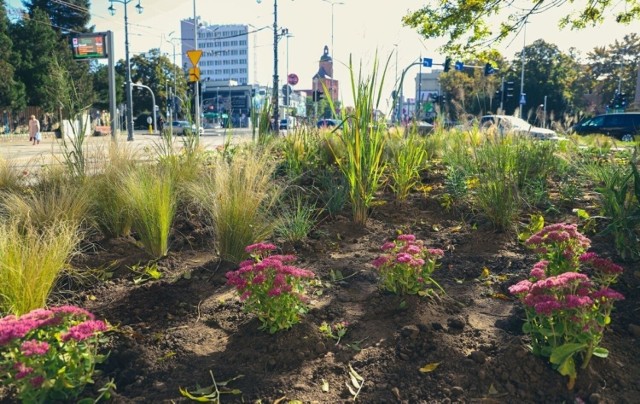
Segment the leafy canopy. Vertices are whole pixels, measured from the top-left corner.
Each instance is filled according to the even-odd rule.
[[[403,24],[416,29],[426,38],[447,38],[447,43],[442,47],[450,53],[459,55],[475,51],[476,49],[505,38],[511,33],[520,30],[529,17],[568,4],[574,9],[558,21],[560,27],[569,27],[575,30],[602,23],[606,16],[614,16],[617,22],[627,24],[640,17],[640,0],[622,0],[618,1],[606,0],[591,1],[569,0],[529,0],[524,8],[516,7],[516,2],[508,0],[430,0],[420,9],[412,12],[403,18]],[[503,20],[497,29],[493,30],[490,23],[495,19]]]

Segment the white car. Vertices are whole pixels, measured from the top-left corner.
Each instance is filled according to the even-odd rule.
[[[191,124],[187,121],[173,121],[172,123],[173,131],[174,135],[184,135],[185,129],[191,129],[192,133],[194,131],[196,127],[195,124]],[[200,127],[199,134],[202,135],[204,134],[204,128]]]
[[[548,129],[533,126],[524,120],[513,116],[501,115],[486,115],[480,118],[480,126],[486,128],[496,126],[500,133],[517,133],[531,136],[537,139],[548,140],[556,140],[560,139],[555,131]]]

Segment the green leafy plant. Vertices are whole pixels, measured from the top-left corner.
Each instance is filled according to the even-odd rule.
[[[380,181],[385,169],[385,163],[382,157],[384,151],[386,126],[384,122],[376,117],[375,113],[378,109],[381,96],[385,73],[389,63],[389,58],[383,70],[378,88],[376,88],[378,77],[378,62],[376,58],[371,76],[367,79],[358,78],[358,82],[355,81],[353,64],[350,60],[350,73],[352,93],[355,106],[348,114],[343,108],[342,117],[342,135],[340,139],[343,144],[344,157],[339,156],[340,149],[332,149],[338,165],[347,180],[353,215],[353,221],[359,225],[365,225],[376,193],[380,185]],[[332,110],[335,114],[335,106],[331,103]]]
[[[63,221],[55,222],[49,226],[40,229],[14,221],[7,223],[0,223],[0,311],[20,315],[40,307],[44,307],[56,281],[60,276],[75,251],[80,239],[78,229],[72,224]]]
[[[12,388],[20,401],[24,403],[38,403],[60,401],[71,401],[79,395],[87,384],[93,383],[92,377],[96,364],[101,362],[106,358],[98,353],[99,345],[104,342],[102,335],[108,328],[106,323],[95,319],[94,315],[81,308],[73,306],[62,306],[49,309],[36,309],[18,317],[11,315],[0,319],[0,345],[2,349],[0,356],[0,367],[2,374],[0,385]]]
[[[349,323],[345,321],[342,321],[331,324],[324,322],[319,326],[319,331],[324,335],[329,338],[336,339],[336,345],[339,345],[340,341],[346,334],[348,330]]]
[[[405,201],[409,193],[420,181],[421,170],[425,168],[427,155],[423,140],[418,134],[412,133],[397,147],[393,149],[391,163],[387,166],[389,171],[389,175],[391,182],[391,187],[398,201]]]
[[[227,283],[235,287],[244,306],[245,311],[253,313],[257,316],[261,323],[260,329],[273,333],[289,328],[300,320],[300,315],[306,312],[306,280],[314,277],[314,273],[288,264],[296,259],[294,255],[269,255],[277,249],[274,244],[258,243],[246,247],[246,252],[251,255],[251,258],[242,262],[238,270],[227,272]]]
[[[412,234],[401,234],[395,240],[384,243],[381,248],[385,253],[374,260],[373,264],[380,273],[380,284],[383,289],[399,295],[416,294],[423,296],[433,293],[431,288],[432,284],[444,292],[441,286],[431,277],[438,265],[438,259],[444,256],[444,252],[439,249],[430,249],[425,247],[423,241],[419,240]]]
[[[129,269],[137,275],[134,279],[134,284],[138,285],[150,280],[158,280],[162,277],[162,273],[159,269],[157,263],[153,263],[144,266],[138,265],[133,265]]]
[[[534,246],[538,255],[542,260],[535,264],[530,273],[530,278],[522,281],[510,287],[509,291],[518,298],[525,307],[526,317],[523,331],[531,337],[533,353],[547,358],[560,374],[569,377],[568,388],[572,389],[577,378],[576,359],[582,359],[582,368],[586,368],[592,356],[607,357],[608,351],[600,345],[606,328],[611,322],[610,316],[614,302],[625,298],[610,287],[622,272],[622,268],[612,262],[586,250],[591,242],[576,230],[576,226],[561,223],[547,226],[530,238],[527,243]]]
[[[177,197],[174,178],[172,173],[161,167],[145,167],[141,166],[129,172],[123,183],[122,192],[128,194],[127,206],[131,213],[133,228],[138,236],[143,247],[154,258],[164,257],[169,251],[169,235],[176,212],[177,206]]]

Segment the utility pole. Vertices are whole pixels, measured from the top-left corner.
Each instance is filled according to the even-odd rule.
[[[522,67],[521,72],[520,105],[520,118],[524,120],[524,111],[525,99],[524,86],[525,64],[525,58],[526,36],[526,30],[527,22],[526,19],[524,25],[523,48],[521,53]]]
[[[200,84],[199,79],[194,82],[194,100],[195,108],[194,106],[195,119],[195,123],[196,127],[195,131],[197,135],[195,136],[199,137],[200,129],[200,91],[199,86]],[[193,0],[194,28],[194,49],[197,50],[198,48],[198,23],[196,9],[196,0]],[[194,66],[195,69],[198,66]]]

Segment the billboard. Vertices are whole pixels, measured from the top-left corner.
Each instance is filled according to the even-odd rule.
[[[74,59],[98,59],[107,57],[106,44],[106,33],[88,33],[86,34],[72,34],[70,37],[72,54]]]

